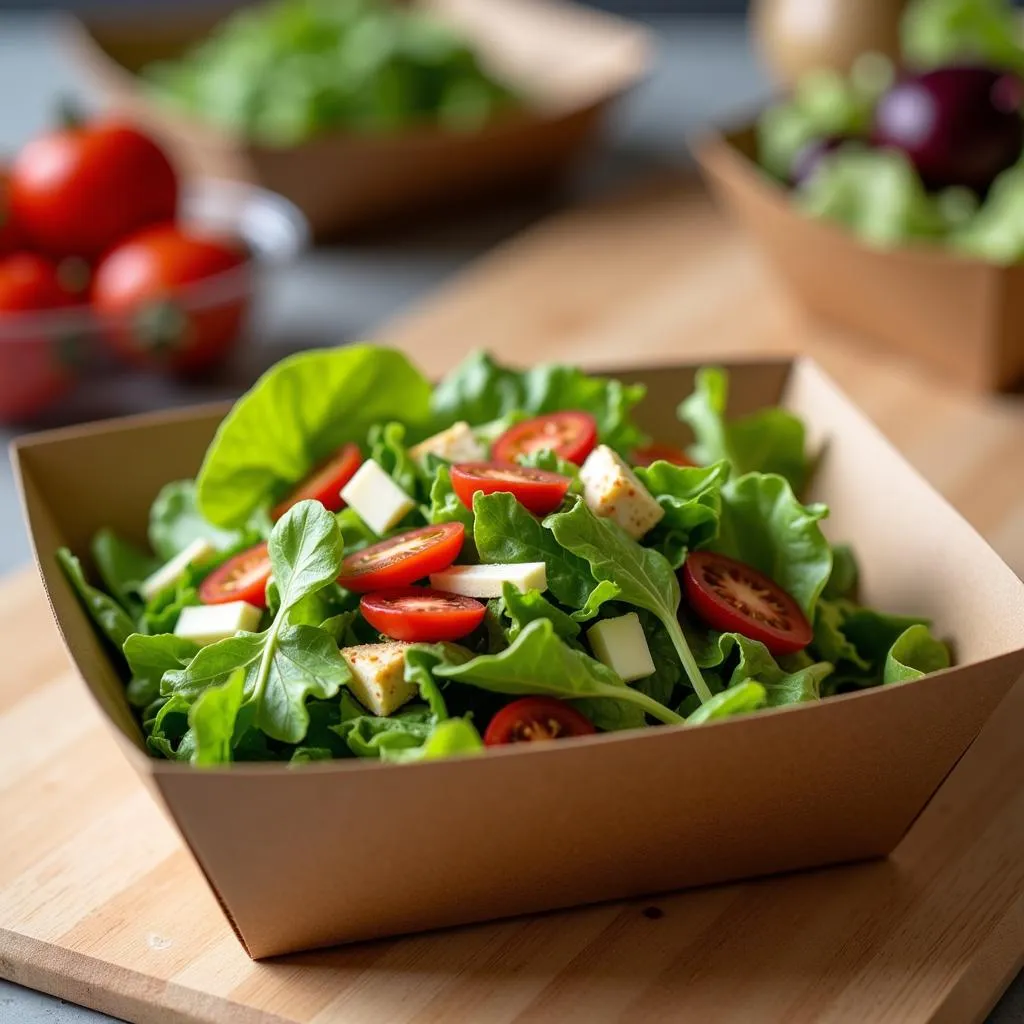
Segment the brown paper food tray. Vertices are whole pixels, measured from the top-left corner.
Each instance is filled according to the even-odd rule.
[[[527,109],[507,114],[477,133],[456,133],[427,128],[380,136],[332,133],[293,148],[276,148],[250,143],[160,105],[147,96],[134,73],[150,61],[172,57],[206,34],[219,18],[213,16],[179,15],[154,26],[151,14],[144,19],[69,21],[66,33],[71,50],[115,109],[133,117],[164,143],[187,172],[209,177],[239,179],[285,194],[303,210],[320,238],[441,204],[455,204],[508,187],[535,187],[566,169],[596,135],[610,102],[639,80],[648,63],[647,33],[638,25],[559,0],[420,0],[420,5],[459,27],[478,47],[490,68],[526,97]]]
[[[922,362],[949,382],[978,391],[1003,390],[1019,384],[1024,373],[1024,265],[1004,267],[922,246],[883,250],[867,246],[841,227],[800,213],[785,190],[760,170],[754,159],[757,144],[752,126],[724,134],[707,136],[696,145],[701,168],[716,197],[752,235],[800,302],[811,312]]]
[[[342,942],[882,855],[891,851],[1024,669],[1024,586],[970,526],[936,494],[809,360],[733,364],[733,414],[780,401],[804,417],[824,452],[811,497],[831,503],[830,536],[857,546],[867,601],[891,611],[930,615],[940,634],[954,637],[959,666],[917,682],[705,726],[608,735],[538,748],[509,748],[481,758],[397,766],[350,761],[308,766],[244,765],[202,771],[145,757],[117,671],[55,562],[54,552],[62,543],[84,553],[93,531],[106,524],[141,542],[149,505],[162,483],[193,474],[224,409],[187,410],[53,432],[20,441],[13,452],[39,567],[65,643],[85,682],[116,728],[128,757],[178,826],[252,957],[260,957]],[[641,418],[648,429],[665,440],[684,439],[673,408],[692,385],[693,367],[656,367],[618,375],[649,386]]]

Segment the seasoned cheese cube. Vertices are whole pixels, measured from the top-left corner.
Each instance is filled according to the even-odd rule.
[[[342,490],[341,497],[367,524],[377,535],[383,535],[395,526],[415,507],[415,501],[398,486],[376,461],[368,459],[361,466]]]
[[[630,467],[608,446],[600,445],[587,457],[580,470],[580,479],[583,485],[585,502],[596,515],[612,519],[634,539],[640,539],[664,517],[664,511],[641,483]]]
[[[214,605],[185,607],[181,612],[174,630],[175,635],[191,640],[202,647],[233,636],[240,631],[253,632],[258,628],[261,616],[260,609],[244,601],[237,601]]]
[[[487,451],[484,445],[477,439],[468,423],[464,421],[459,421],[449,428],[428,438],[408,451],[415,461],[422,461],[429,452],[451,462],[477,462],[487,459]]]
[[[405,651],[411,645],[398,642],[387,642],[342,648],[341,653],[353,673],[348,686],[349,690],[358,701],[375,715],[383,717],[391,714],[414,697],[418,691],[418,687],[405,679]]]
[[[198,538],[144,581],[140,586],[139,591],[144,600],[150,601],[161,592],[177,584],[191,565],[203,562],[218,553],[216,547],[206,539]]]
[[[624,681],[628,682],[644,678],[655,673],[655,666],[637,613],[629,613],[622,616],[600,621],[587,631],[587,639],[596,658],[610,668]]]
[[[532,590],[543,591],[547,589],[546,563],[542,562],[530,563],[478,565],[454,565],[430,576],[431,586],[435,589],[463,596],[486,599],[501,597],[503,583],[511,583],[522,593]]]

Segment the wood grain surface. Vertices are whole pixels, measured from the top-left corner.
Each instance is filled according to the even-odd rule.
[[[255,964],[247,959],[188,854],[122,757],[63,654],[37,582],[27,571],[0,584],[0,629],[6,664],[0,679],[0,976],[145,1024],[234,1021],[242,1024],[491,1021],[808,1021],[961,1022],[981,1020],[1024,961],[1024,689],[1019,684],[890,860],[374,943]],[[673,180],[654,184],[613,203],[563,215],[493,253],[430,302],[381,332],[381,337],[410,351],[431,373],[443,370],[472,348],[486,346],[520,364],[551,357],[587,365],[800,350],[812,352],[932,481],[979,527],[1019,573],[1024,567],[1024,408],[1012,397],[983,403],[929,381],[910,368],[799,319],[747,243],[719,219],[695,185]]]

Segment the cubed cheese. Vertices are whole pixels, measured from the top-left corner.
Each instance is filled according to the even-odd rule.
[[[461,420],[446,430],[432,436],[409,450],[409,454],[417,461],[422,461],[430,452],[450,462],[477,462],[487,459],[487,451],[484,445],[477,439],[468,423]]]
[[[546,563],[542,562],[480,565],[455,565],[430,576],[431,586],[435,589],[463,596],[486,599],[501,597],[503,583],[511,583],[521,592],[547,589]]]
[[[177,584],[191,565],[202,563],[216,554],[218,550],[208,540],[197,538],[177,555],[149,577],[140,586],[139,591],[144,600],[150,601],[161,592]]]
[[[342,648],[341,653],[353,673],[348,687],[353,696],[376,716],[388,716],[414,697],[418,691],[418,686],[405,680],[405,651],[411,645],[397,642],[390,642]]]
[[[640,539],[664,517],[664,511],[641,483],[630,467],[607,445],[599,445],[587,458],[580,469],[580,479],[584,488],[584,500],[596,515],[612,519],[634,539]]]
[[[655,667],[643,629],[636,613],[629,613],[622,616],[600,621],[586,632],[594,656],[611,669],[623,680],[628,682],[644,678],[655,673]]]
[[[230,637],[241,631],[252,632],[258,628],[261,616],[260,609],[244,601],[238,601],[214,605],[185,607],[181,612],[174,631],[176,635],[193,641],[202,647]]]
[[[341,492],[341,497],[367,524],[377,535],[383,535],[397,525],[415,506],[415,501],[395,483],[376,461],[369,459],[364,462]]]

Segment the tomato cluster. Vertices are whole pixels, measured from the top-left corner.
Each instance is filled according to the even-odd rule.
[[[28,142],[0,176],[0,421],[26,419],[59,399],[73,382],[74,346],[86,328],[96,328],[116,357],[131,364],[187,375],[205,371],[223,359],[239,335],[248,304],[247,257],[243,247],[232,240],[205,237],[178,223],[179,180],[167,156],[153,140],[128,124],[106,120],[68,126]],[[81,315],[40,316],[81,307]]]

